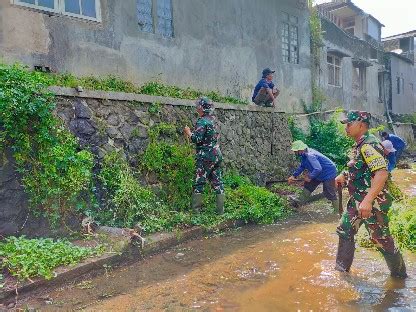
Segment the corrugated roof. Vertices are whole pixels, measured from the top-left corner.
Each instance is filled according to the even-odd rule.
[[[376,18],[372,15],[367,13],[352,2],[350,0],[349,2],[341,3],[332,2],[324,3],[317,5],[320,8],[329,12],[345,7],[349,7],[353,10],[360,14],[367,15],[376,21],[381,27],[385,27],[385,25],[383,24]]]
[[[387,41],[391,40],[404,38],[411,37],[416,37],[416,30],[415,30],[404,33],[395,35],[383,38],[382,37],[382,41]]]

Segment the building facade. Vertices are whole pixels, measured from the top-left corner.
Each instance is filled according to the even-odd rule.
[[[335,0],[325,3],[317,6],[321,21],[324,40],[320,65],[318,69],[317,83],[324,92],[326,99],[323,109],[331,109],[339,107],[349,110],[353,109],[366,110],[377,116],[384,116],[386,109],[386,82],[383,74],[385,70],[383,55],[383,47],[381,43],[381,30],[383,26],[377,19],[363,11],[349,0]]]
[[[309,103],[311,99],[310,45],[309,12],[306,0],[209,0],[90,0],[86,1],[72,0],[0,0],[0,57],[7,62],[21,61],[33,68],[58,72],[70,72],[80,76],[89,75],[115,75],[139,84],[152,80],[157,80],[167,84],[206,90],[216,90],[226,95],[237,96],[249,99],[263,67],[276,68],[276,81],[281,91],[277,109],[289,112],[302,112],[301,101]]]
[[[390,113],[397,114],[411,114],[416,112],[416,78],[415,55],[415,43],[416,31],[406,33],[384,38],[383,42],[386,53],[385,60],[388,73],[387,77],[388,79],[388,107]]]

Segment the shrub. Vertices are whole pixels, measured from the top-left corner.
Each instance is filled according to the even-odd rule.
[[[105,202],[102,208],[97,210],[92,213],[95,220],[103,224],[120,227],[127,227],[132,228],[136,223],[140,223],[147,231],[152,232],[161,228],[158,225],[148,221],[151,220],[159,219],[164,215],[168,208],[159,200],[151,190],[141,185],[127,162],[119,152],[114,152],[106,155],[103,161],[101,170],[97,178],[101,182],[105,196]]]
[[[390,212],[390,229],[392,234],[401,248],[405,248],[413,252],[416,252],[416,198],[414,197],[412,198],[407,198],[400,202],[394,202],[393,208]]]
[[[193,147],[189,144],[182,144],[178,143],[178,135],[175,126],[161,123],[153,127],[149,132],[150,142],[146,150],[141,159],[140,171],[150,173],[154,173],[162,184],[162,193],[161,195],[165,202],[169,202],[172,208],[177,211],[183,211],[188,210],[192,191],[192,184],[195,168],[194,152]]]
[[[3,146],[10,146],[17,165],[17,169],[22,175],[23,186],[29,197],[32,209],[36,212],[45,215],[55,225],[64,215],[73,210],[75,206],[82,207],[86,205],[81,195],[89,190],[93,160],[91,153],[87,151],[79,151],[76,139],[69,133],[52,113],[55,106],[52,95],[45,90],[48,81],[45,77],[33,72],[29,72],[23,67],[19,65],[8,66],[0,64],[0,139]]]

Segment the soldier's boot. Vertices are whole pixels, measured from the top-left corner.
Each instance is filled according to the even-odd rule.
[[[336,263],[335,270],[342,272],[349,272],[350,269],[353,261],[355,249],[355,243],[353,240],[349,240],[339,237],[338,252],[337,250]]]
[[[225,194],[216,194],[216,205],[217,213],[220,215],[222,215],[224,212]]]
[[[334,213],[338,213],[339,211],[339,200],[337,199],[335,200],[331,200],[331,203],[333,210]]]
[[[194,213],[200,213],[202,207],[203,197],[202,197],[203,195],[199,193],[193,193],[191,199],[191,206]]]
[[[384,257],[391,274],[392,277],[402,278],[406,278],[408,276],[406,272],[406,267],[401,253],[399,251],[393,254],[382,252],[384,253],[382,253]]]

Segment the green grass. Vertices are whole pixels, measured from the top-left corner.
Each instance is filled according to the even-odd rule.
[[[108,91],[122,92],[142,94],[157,96],[171,97],[176,98],[194,100],[202,96],[207,96],[215,102],[235,104],[248,104],[246,100],[228,96],[224,96],[215,91],[207,91],[205,92],[189,88],[182,89],[176,86],[162,84],[161,82],[155,81],[151,81],[141,86],[137,86],[130,82],[113,75],[102,77],[87,76],[83,77],[77,77],[69,73],[60,74],[37,72],[32,72],[32,75],[46,84],[50,86],[54,86],[69,87],[73,88],[81,86],[85,89],[91,90]]]

